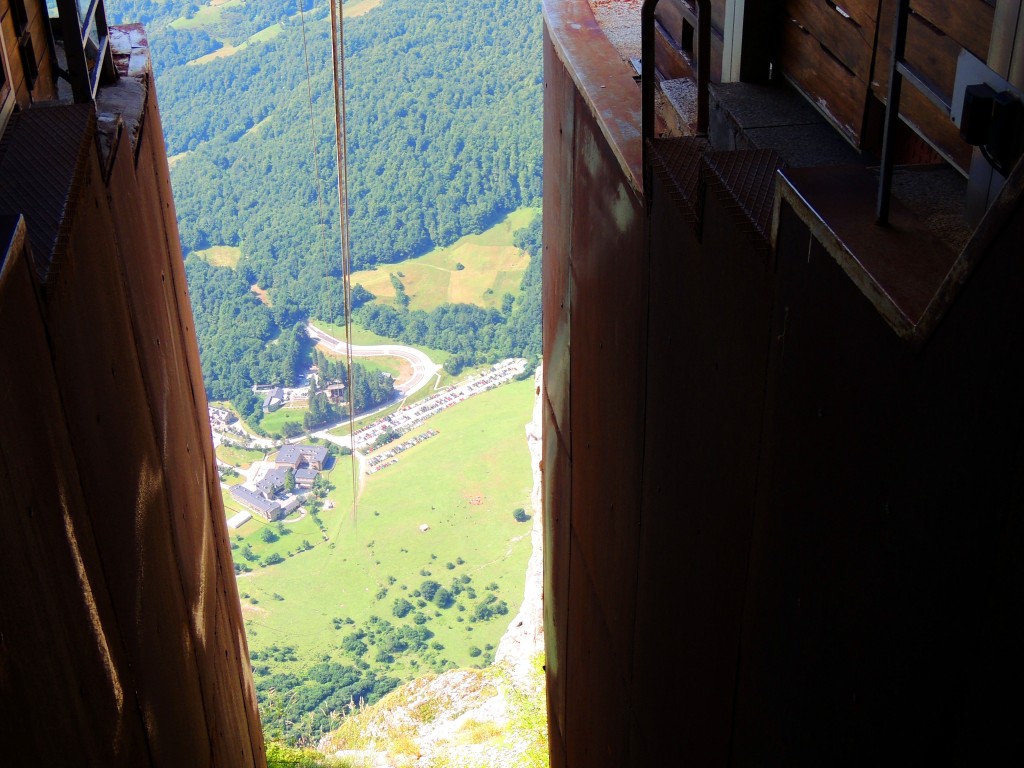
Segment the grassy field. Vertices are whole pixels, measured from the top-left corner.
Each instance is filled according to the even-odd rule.
[[[226,0],[226,2],[211,2],[210,4],[201,6],[197,12],[190,18],[181,17],[171,22],[170,26],[177,29],[195,29],[221,22],[223,8],[230,8],[244,5],[244,0]]]
[[[355,18],[364,15],[375,8],[381,5],[382,0],[347,0],[343,6],[343,17],[350,18]]]
[[[186,62],[188,66],[196,66],[206,64],[219,59],[226,58],[244,49],[248,46],[248,41],[244,42],[237,46],[222,41],[221,47],[209,53]]]
[[[238,485],[245,482],[245,478],[236,470],[228,474],[222,475],[222,482],[229,486]]]
[[[352,334],[352,343],[356,345],[370,345],[393,344],[398,343],[393,339],[376,334],[353,323]],[[344,339],[346,335],[345,327],[340,323],[332,323],[319,319],[312,319],[313,324],[338,339]],[[441,364],[450,354],[444,351],[422,346],[415,347],[425,352],[435,363]]]
[[[268,116],[257,122],[244,133],[243,136],[247,136],[252,135],[257,133],[271,121],[272,116]]]
[[[235,268],[241,256],[241,249],[237,247],[223,246],[213,246],[209,248],[195,251],[195,254],[212,266]]]
[[[356,345],[367,345],[396,344],[395,340],[379,335],[353,324],[352,335],[352,343]],[[411,346],[424,352],[436,365],[443,365],[451,353],[420,345],[405,345]],[[343,339],[347,336],[344,326],[328,323],[315,318],[312,323],[336,338]],[[440,370],[441,379],[439,387],[443,387],[454,383],[455,378]],[[429,389],[425,388],[414,400],[424,396],[428,393]],[[380,358],[358,359],[364,365],[371,360]]]
[[[177,154],[172,155],[168,157],[168,164],[169,168],[173,168],[180,161],[190,154],[191,150],[187,150]]]
[[[285,31],[283,24],[278,22],[258,31],[237,46],[232,45],[222,38],[214,36],[222,43],[222,47],[188,62],[189,66],[202,65],[218,59],[225,58],[245,49],[250,45],[271,41]],[[196,29],[220,24],[223,19],[223,9],[245,5],[244,0],[211,0],[207,5],[203,5],[191,18],[180,17],[171,22],[170,26],[179,29]],[[350,0],[343,5],[343,17],[354,18],[364,15],[381,4],[382,0]],[[299,18],[299,14],[295,13],[288,18],[293,20]]]
[[[263,29],[249,37],[247,42],[252,43],[257,43],[266,42],[274,39],[280,35],[284,30],[283,25],[279,22]]]
[[[380,357],[355,358],[353,361],[358,363],[371,372],[382,372],[390,374],[393,378],[397,379],[401,371],[403,364],[402,360],[398,358],[382,356]],[[326,357],[338,361],[345,362],[345,356],[325,349],[322,349]]]
[[[268,435],[272,435],[275,433],[283,434],[282,430],[285,423],[292,422],[302,426],[303,422],[303,418],[307,411],[306,407],[295,408],[289,407],[284,407],[263,415],[260,425]]]
[[[449,247],[436,249],[420,257],[392,265],[382,265],[377,268],[352,273],[352,284],[359,284],[376,295],[377,301],[393,303],[396,296],[391,274],[400,279],[410,300],[410,309],[430,310],[443,303],[470,303],[488,307],[499,307],[505,293],[516,293],[529,261],[529,256],[512,245],[514,232],[530,223],[539,213],[539,208],[524,208],[511,213],[495,226],[480,234],[464,236]]]
[[[352,508],[352,467],[349,458],[341,458],[330,473],[334,509],[321,512],[324,533],[309,515],[296,522],[270,526],[279,537],[273,542],[262,541],[267,524],[254,519],[232,534],[235,561],[254,569],[238,577],[250,648],[258,652],[274,645],[295,647],[298,661],[288,663],[300,669],[326,654],[346,664],[355,661],[339,647],[343,637],[375,616],[397,625],[412,624],[412,615],[400,620],[391,613],[396,597],[416,602],[413,592],[428,578],[448,587],[456,577],[467,586],[451,608],[441,609],[428,602],[419,608],[444,660],[466,667],[480,661],[469,654],[470,647],[496,646],[521,602],[525,568],[530,555],[530,523],[516,523],[511,512],[518,507],[528,508],[532,476],[524,429],[533,409],[533,383],[528,380],[509,384],[474,397],[433,418],[427,426],[440,433],[400,455],[399,463],[367,477],[354,514]],[[508,613],[485,621],[470,621],[475,606],[492,593],[507,605]],[[411,660],[399,655],[392,673],[412,675]],[[259,562],[276,551],[285,561],[260,568]],[[375,665],[372,649],[363,659]],[[238,506],[228,498],[229,514]]]
[[[220,460],[239,468],[245,468],[251,465],[255,461],[264,459],[264,453],[261,451],[223,444],[216,447],[216,453]]]

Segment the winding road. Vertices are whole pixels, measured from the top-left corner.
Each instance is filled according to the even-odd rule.
[[[425,387],[441,368],[420,350],[408,346],[392,344],[383,344],[379,345],[351,345],[352,358],[387,357],[396,357],[408,362],[412,369],[412,374],[408,379],[400,383],[396,383],[395,387],[403,397],[407,397]],[[339,354],[346,354],[347,343],[330,335],[312,324],[306,324],[309,336]]]

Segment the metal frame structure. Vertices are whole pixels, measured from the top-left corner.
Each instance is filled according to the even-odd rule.
[[[644,0],[641,12],[641,83],[642,97],[641,112],[645,195],[650,193],[650,172],[647,142],[654,137],[656,72],[655,33],[655,11],[659,0]],[[696,8],[697,48],[696,54],[697,84],[697,131],[699,135],[706,135],[709,121],[710,38],[711,22],[710,0],[694,0]]]
[[[903,81],[914,87],[945,114],[950,115],[952,106],[936,86],[904,59],[910,10],[910,0],[898,0],[893,33],[892,56],[883,133],[883,140],[876,214],[877,224],[884,226],[888,225],[891,197],[895,133],[898,121]]]
[[[93,101],[101,81],[109,81],[116,78],[109,41],[108,28],[103,0],[56,0],[67,69],[65,74],[72,87],[75,102]]]

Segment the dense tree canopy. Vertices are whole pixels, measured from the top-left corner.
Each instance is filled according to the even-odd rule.
[[[328,10],[325,0],[304,0],[305,16],[299,17],[297,3],[251,0],[214,9],[184,0],[109,0],[112,21],[143,21],[149,32],[168,154],[175,157],[171,174],[185,255],[218,245],[241,248],[237,267],[211,267],[190,255],[187,264],[206,383],[211,397],[253,404],[244,391],[256,381],[288,383],[309,359],[292,330],[309,316],[333,322],[343,314]],[[485,228],[507,211],[539,203],[541,191],[541,74],[539,0],[462,0],[389,0],[367,15],[345,21],[350,233],[354,268],[399,261]],[[532,332],[533,300],[523,291],[500,311],[451,305],[427,314],[395,319],[385,308],[369,323],[401,332],[384,335],[437,346],[457,354],[456,366],[491,358],[500,351],[526,350],[529,357],[539,352],[539,326]],[[243,47],[235,52],[197,65],[188,63],[226,45]],[[269,292],[269,307],[254,296],[252,285]],[[353,309],[371,298],[359,289],[353,292]],[[539,250],[531,250],[539,271]]]

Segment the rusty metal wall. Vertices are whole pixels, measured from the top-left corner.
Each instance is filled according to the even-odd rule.
[[[642,251],[645,221],[633,181],[605,136],[604,128],[579,92],[563,58],[545,37],[544,369],[546,400],[544,409],[545,465],[546,594],[545,609],[552,753],[554,765],[623,765],[628,745],[628,719],[620,718],[620,704],[628,699],[639,519],[646,333],[646,268],[633,257]],[[619,113],[639,106],[639,92],[623,66],[625,100],[617,101],[614,81],[599,79],[610,93],[601,119],[614,124]],[[612,60],[602,58],[591,72],[612,70]],[[579,30],[584,40],[601,33],[594,26]],[[582,697],[593,703],[588,708],[573,705]],[[626,156],[639,159],[639,143]]]
[[[1024,711],[1014,696],[1024,682],[1020,605],[1024,605],[1024,417],[1023,304],[1024,180],[990,221],[979,264],[925,344],[902,340],[783,200],[776,252],[764,252],[736,224],[737,199],[704,193],[697,205],[703,234],[657,176],[647,205],[630,191],[632,173],[605,124],[618,115],[589,91],[586,55],[562,41],[549,13],[545,50],[544,377],[545,622],[553,768],[689,765],[1017,764],[1024,756],[1015,723]]]
[[[1023,666],[1012,646],[1021,641],[1020,629],[1009,629],[1021,606],[1021,443],[1024,432],[1024,406],[1017,395],[1024,380],[1024,364],[1010,351],[1024,341],[1024,308],[1016,298],[1024,287],[1020,245],[1024,240],[1024,212],[1020,201],[940,325],[922,348],[901,341],[790,209],[783,205],[764,432],[739,669],[733,755],[737,763],[773,761],[862,765],[875,762],[1003,765],[1021,759],[1021,745],[1008,721],[1023,711],[1009,692],[1021,683]]]
[[[2,292],[4,381],[2,456],[4,539],[0,682],[0,730],[11,764],[262,766],[265,759],[215,464],[156,101],[151,81],[137,162],[126,132],[115,145],[109,181],[105,181],[93,135],[71,199],[68,222],[45,285],[24,251],[4,265]]]
[[[650,294],[642,512],[632,707],[637,725],[630,765],[648,765],[664,750],[668,733],[680,754],[696,765],[720,765],[728,761],[736,663],[757,475],[774,280],[769,263],[752,247],[717,195],[702,195],[701,238],[658,179],[651,195],[655,203],[650,243]]]

